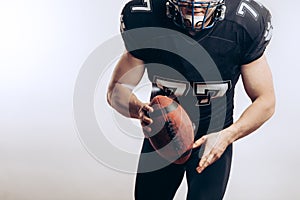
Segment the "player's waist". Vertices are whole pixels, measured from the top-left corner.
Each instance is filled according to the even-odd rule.
[[[210,118],[204,118],[196,120],[192,120],[193,125],[194,127],[195,139],[197,139],[204,135],[211,133],[217,132],[222,130],[230,126],[233,122],[233,117],[228,117],[221,119],[222,118],[218,118],[212,119],[214,118],[208,119]]]

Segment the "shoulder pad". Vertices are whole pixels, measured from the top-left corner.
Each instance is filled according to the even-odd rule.
[[[166,8],[165,4],[167,0],[133,0],[129,2],[128,2],[123,9],[121,15],[121,29],[126,30],[135,29],[133,28],[150,27],[158,27],[166,16],[165,12]]]
[[[256,1],[252,0],[230,0],[225,3],[227,7],[226,15],[226,19],[235,23],[244,28],[251,38],[254,39],[256,38],[270,26],[271,15],[268,9],[266,8],[260,3]]]

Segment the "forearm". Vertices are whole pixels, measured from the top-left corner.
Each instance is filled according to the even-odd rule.
[[[108,92],[107,97],[108,103],[117,111],[121,114],[127,117],[135,118],[139,118],[139,111],[143,105],[143,104],[132,92],[129,88],[127,88],[121,84],[117,83],[116,83],[114,89]]]
[[[257,129],[272,116],[274,112],[275,102],[274,97],[268,98],[260,97],[253,101],[253,102],[242,114],[238,120],[230,126],[222,131],[222,133],[226,134],[228,139],[228,142],[231,143],[239,139],[248,135]]]

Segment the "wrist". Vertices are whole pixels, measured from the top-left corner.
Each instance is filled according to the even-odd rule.
[[[226,128],[220,132],[222,133],[220,134],[224,134],[224,136],[225,136],[228,143],[229,144],[230,144],[237,140],[238,138],[239,133],[240,133],[239,129],[235,123],[232,124],[232,125],[227,128]]]
[[[131,98],[130,102],[129,107],[130,116],[133,118],[141,119],[142,115],[142,111],[145,104],[138,99],[135,95],[132,95]]]
[[[131,118],[135,118],[139,119],[140,117],[140,115],[139,114],[142,107],[142,105],[135,101],[136,102],[131,102],[129,106],[129,110],[130,116]]]

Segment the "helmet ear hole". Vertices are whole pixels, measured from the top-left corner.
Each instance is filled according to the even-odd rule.
[[[169,1],[167,1],[166,4],[166,15],[168,18],[175,19],[179,11],[174,4],[175,3],[173,3]]]
[[[171,9],[173,8],[170,8],[170,2],[166,2],[166,15],[168,18],[172,18]]]
[[[225,5],[222,5],[218,7],[216,13],[216,19],[220,21],[224,20],[225,19],[226,7]]]

